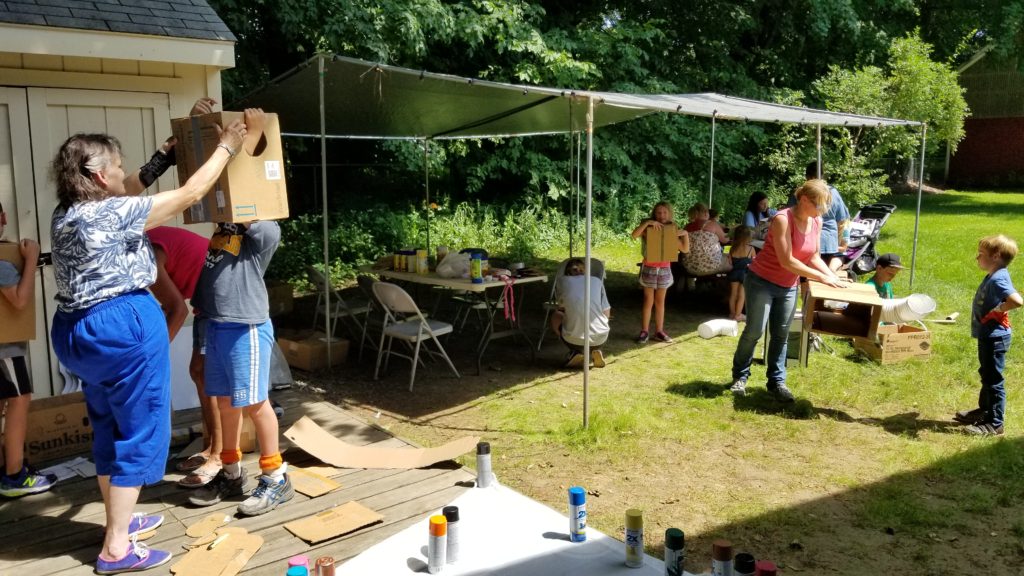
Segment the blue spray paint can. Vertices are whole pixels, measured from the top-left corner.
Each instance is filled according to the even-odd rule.
[[[587,522],[586,499],[586,492],[582,487],[574,486],[569,489],[569,509],[570,531],[569,533],[571,542],[582,542],[586,540],[586,526]]]

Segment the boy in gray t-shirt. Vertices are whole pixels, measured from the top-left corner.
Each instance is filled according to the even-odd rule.
[[[26,364],[27,342],[0,343],[0,410],[5,414],[3,434],[4,469],[0,477],[0,495],[11,498],[43,492],[50,489],[56,481],[56,477],[49,475],[40,475],[31,470],[24,461],[24,446],[32,387]],[[16,309],[21,310],[33,300],[35,287],[35,272],[39,255],[39,245],[35,240],[25,239],[19,242],[20,253],[24,261],[24,269],[20,270],[10,261],[0,259],[0,298],[4,298]],[[0,238],[7,222],[6,214],[0,205]]]

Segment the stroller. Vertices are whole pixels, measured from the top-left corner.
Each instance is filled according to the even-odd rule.
[[[850,233],[846,251],[843,256],[843,268],[847,269],[855,276],[866,274],[874,271],[876,264],[876,245],[882,228],[897,207],[893,204],[875,203],[861,207],[848,226]]]

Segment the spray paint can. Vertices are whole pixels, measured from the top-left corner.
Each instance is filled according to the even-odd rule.
[[[482,253],[477,252],[471,253],[470,266],[470,275],[472,283],[483,283]]]
[[[755,570],[755,574],[758,576],[777,576],[777,567],[773,562],[765,560],[756,561]]]
[[[479,442],[477,445],[476,461],[477,465],[477,488],[485,488],[489,486],[493,475],[491,465],[490,445],[486,442]]]
[[[727,540],[722,539],[713,541],[712,562],[712,576],[733,576],[733,551],[731,542]]]
[[[753,555],[748,553],[739,553],[735,555],[734,564],[734,576],[754,576],[755,572],[755,559]]]
[[[447,525],[446,556],[446,563],[451,564],[457,562],[459,555],[459,511],[457,506],[447,506],[442,509],[442,514],[446,517]]]
[[[428,572],[431,574],[439,573],[443,568],[446,562],[447,532],[447,522],[445,516],[441,515],[430,516],[429,523],[428,560]]]
[[[335,576],[335,562],[333,557],[328,556],[318,557],[315,563],[316,576]]]
[[[587,522],[586,499],[586,492],[582,487],[574,486],[569,489],[569,509],[570,541],[575,542],[582,542],[586,540],[586,526]]]
[[[644,543],[643,518],[642,511],[638,509],[628,509],[626,512],[625,523],[625,552],[626,556],[625,561],[626,566],[632,568],[639,568],[643,567],[644,555]]]
[[[685,539],[683,531],[677,528],[668,528],[665,533],[664,556],[665,576],[683,576],[685,568]]]

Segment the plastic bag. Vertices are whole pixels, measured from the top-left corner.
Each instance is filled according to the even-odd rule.
[[[470,254],[449,252],[447,256],[437,265],[436,272],[440,277],[447,278],[457,278],[468,277],[470,269]]]

